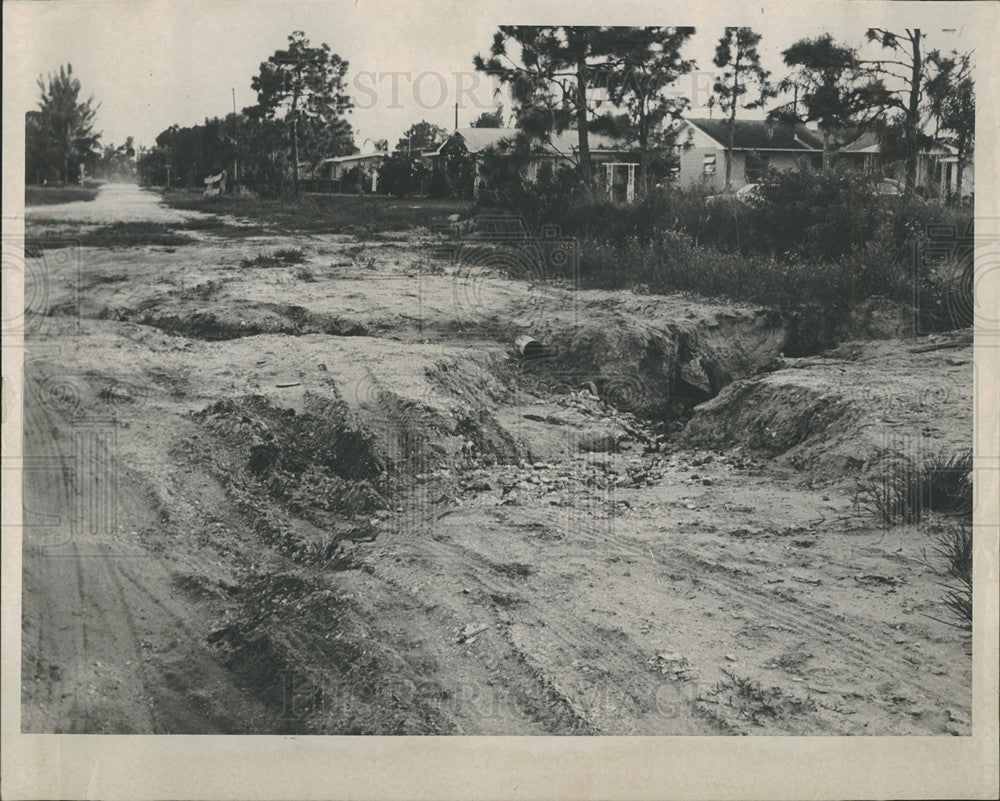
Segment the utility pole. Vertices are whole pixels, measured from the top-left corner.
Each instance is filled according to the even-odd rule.
[[[455,104],[454,127],[456,131],[458,127],[458,113],[459,105],[457,101]]]

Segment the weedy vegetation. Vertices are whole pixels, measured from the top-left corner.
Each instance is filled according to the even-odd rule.
[[[775,720],[799,714],[816,709],[816,702],[810,697],[801,698],[787,694],[779,687],[765,687],[756,679],[740,676],[728,670],[722,670],[726,677],[698,699],[702,703],[713,703],[729,707],[735,712],[736,716],[758,726],[763,726],[768,719]]]
[[[918,461],[897,453],[888,454],[877,477],[859,480],[855,502],[859,509],[888,526],[922,522],[931,511],[948,517],[931,522],[937,535],[932,552],[938,559],[933,562],[925,558],[925,562],[942,577],[939,583],[946,589],[942,601],[949,614],[949,620],[943,621],[964,629],[971,629],[972,610],[973,532],[972,522],[973,504],[973,450],[964,449],[950,455],[940,454]]]
[[[264,268],[296,265],[304,262],[306,257],[304,251],[299,248],[282,248],[268,254],[260,253],[253,257],[247,257],[241,260],[240,265],[245,268],[260,267]]]
[[[931,551],[939,558],[939,565],[933,567],[944,575],[940,583],[945,591],[942,601],[949,614],[949,619],[942,621],[965,630],[971,630],[973,617],[973,526],[966,520],[943,525],[939,529],[935,545]]]
[[[897,452],[884,452],[878,472],[874,477],[859,479],[855,500],[859,510],[872,516],[888,526],[920,522],[929,511],[950,515],[966,515],[971,517],[973,497],[972,469],[973,455],[971,449],[964,449],[951,455],[940,454],[917,460]]]

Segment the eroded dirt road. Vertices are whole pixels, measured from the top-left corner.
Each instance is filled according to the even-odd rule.
[[[571,282],[513,279],[487,258],[466,259],[465,244],[418,231],[361,241],[344,234],[248,235],[193,230],[194,245],[45,251],[31,274],[44,280],[45,311],[29,320],[25,443],[34,467],[25,474],[23,725],[25,731],[556,734],[967,734],[970,730],[971,639],[944,621],[927,525],[883,528],[854,508],[854,482],[894,442],[911,451],[951,452],[971,444],[971,343],[957,337],[858,344],[805,360],[782,360],[787,334],[772,312],[693,299],[573,290]],[[87,212],[46,207],[49,230],[120,219],[121,205],[104,193]],[[508,344],[524,330],[546,343],[547,357],[525,364]],[[142,192],[126,204],[153,219],[174,214]]]

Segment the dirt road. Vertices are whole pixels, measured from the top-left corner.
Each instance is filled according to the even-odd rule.
[[[171,209],[161,203],[157,194],[140,189],[137,185],[129,183],[109,183],[102,186],[96,198],[91,201],[83,201],[27,207],[25,211],[27,220],[42,218],[73,223],[108,224],[127,222],[175,223],[201,216],[196,213]]]
[[[858,344],[829,357],[782,361],[788,334],[775,314],[686,298],[574,290],[570,282],[514,280],[490,260],[464,261],[460,245],[420,231],[363,240],[343,234],[251,235],[190,230],[194,245],[48,251],[37,258],[47,308],[31,325],[33,353],[27,367],[26,445],[38,469],[25,474],[25,504],[35,517],[25,536],[23,726],[26,731],[554,734],[969,734],[971,639],[943,621],[929,524],[882,528],[853,505],[855,476],[873,469],[886,442],[928,452],[951,451],[971,443],[970,343],[923,351],[911,341]],[[123,219],[175,222],[153,194],[114,187],[86,209],[45,207],[45,226],[97,225]],[[508,344],[522,330],[545,342],[548,358],[525,364]],[[815,427],[817,397],[830,412]]]

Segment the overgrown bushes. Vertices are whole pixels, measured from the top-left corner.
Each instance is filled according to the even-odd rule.
[[[923,332],[971,325],[972,262],[972,215],[969,209],[929,205],[919,198],[880,194],[880,184],[872,177],[852,173],[806,170],[769,173],[753,197],[743,201],[729,195],[712,196],[703,188],[659,187],[634,204],[616,204],[592,190],[568,190],[573,177],[559,173],[550,181],[509,187],[505,198],[535,231],[547,224],[558,225],[563,235],[580,238],[584,257],[580,275],[585,286],[612,288],[632,287],[653,293],[686,290],[788,309],[822,304],[833,317],[842,317],[852,307],[869,298],[884,297],[902,304],[915,303]]]

